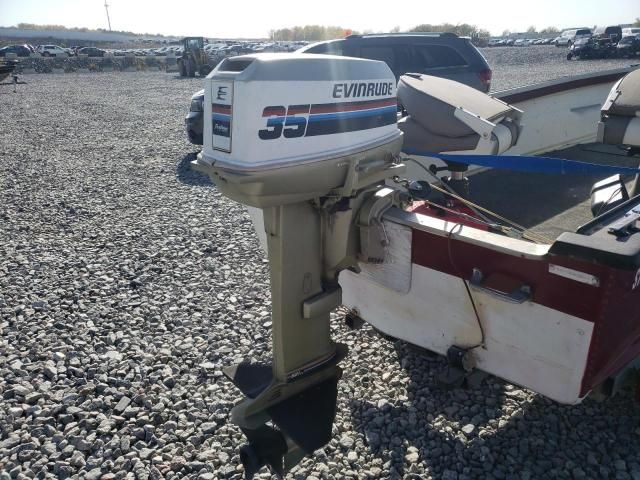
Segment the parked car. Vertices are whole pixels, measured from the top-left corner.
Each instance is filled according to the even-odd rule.
[[[567,55],[567,60],[571,60],[572,58],[589,59],[598,59],[614,57],[616,56],[616,46],[609,37],[600,38],[594,37],[582,37],[576,39],[574,44],[571,46]]]
[[[417,33],[409,34],[352,35],[344,39],[320,42],[305,46],[296,52],[314,54],[329,54],[356,57],[384,61],[398,78],[405,73],[422,73],[450,79],[463,83],[484,92],[489,92],[492,72],[485,59],[476,47],[471,44],[470,40],[451,33],[438,33],[432,34]],[[190,110],[185,118],[186,130],[190,142],[198,145],[202,143],[204,89],[191,96]]]
[[[640,34],[640,27],[627,27],[622,29],[622,35],[623,37],[628,36],[634,36],[638,34]]]
[[[185,124],[188,138],[191,143],[198,145],[203,145],[203,117],[204,89],[202,89],[194,94],[191,98],[190,108],[185,119]]]
[[[12,53],[19,57],[29,57],[32,52],[26,45],[11,45],[0,48],[0,57],[4,57],[8,54]]]
[[[633,36],[624,36],[618,43],[616,48],[618,57],[622,57],[631,58],[640,55],[640,33]]]
[[[622,37],[622,28],[618,25],[610,26],[598,27],[594,30],[593,35],[600,38],[611,38],[612,42],[617,43]]]
[[[561,47],[565,46],[569,47],[579,38],[592,35],[591,29],[587,28],[580,28],[576,29],[571,29],[563,31],[560,36],[556,38],[554,42],[557,47]]]
[[[241,54],[241,46],[239,45],[230,45],[232,46],[223,47],[221,50],[223,55],[226,56],[236,56]]]
[[[62,47],[55,45],[40,45],[37,49],[38,53],[45,57],[58,57],[56,56],[64,57],[68,57],[69,55],[68,51]]]
[[[417,33],[411,34],[352,35],[344,39],[327,41],[306,46],[297,51],[303,53],[330,54],[363,58],[383,61],[387,63],[397,78],[408,72],[428,74],[457,81],[484,92],[489,92],[492,72],[484,57],[468,38],[460,37],[452,33]]]
[[[84,47],[77,50],[77,55],[85,54],[89,56],[90,57],[103,57],[106,51],[99,48],[93,47]]]

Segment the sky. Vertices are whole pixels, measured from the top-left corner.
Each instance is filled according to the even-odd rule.
[[[538,30],[552,25],[559,28],[630,23],[640,16],[640,0],[437,0],[327,0],[299,2],[294,0],[207,0],[169,1],[159,0],[108,0],[112,29],[141,33],[159,33],[167,35],[195,35],[209,37],[266,37],[271,29],[311,24],[340,26],[357,30],[388,31],[397,26],[403,31],[424,23],[469,23],[488,30],[494,35],[499,35],[503,30],[524,31],[533,24]],[[103,0],[0,0],[0,26],[11,26],[18,23],[55,24],[71,27],[108,28]]]

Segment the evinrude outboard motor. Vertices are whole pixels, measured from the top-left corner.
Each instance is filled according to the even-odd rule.
[[[398,163],[403,134],[398,130],[395,77],[385,63],[354,58],[298,54],[260,54],[226,59],[206,78],[204,148],[194,167],[208,174],[219,190],[235,201],[263,210],[271,275],[273,355],[272,365],[243,363],[226,369],[225,373],[247,397],[232,410],[232,420],[241,427],[250,443],[241,449],[241,458],[248,478],[266,464],[278,475],[329,441],[336,407],[337,383],[342,373],[337,364],[345,355],[347,347],[333,343],[330,337],[329,312],[341,304],[341,290],[336,277],[343,268],[357,268],[357,262],[383,262],[386,234],[380,218],[386,209],[403,201],[402,192],[384,187],[384,180],[404,172],[404,165]]]

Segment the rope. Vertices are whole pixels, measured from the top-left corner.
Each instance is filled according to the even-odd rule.
[[[515,222],[508,219],[488,209],[474,203],[454,193],[445,190],[435,185],[431,186],[436,190],[451,196],[473,208],[475,208],[487,214],[492,216],[501,221],[510,225],[520,232],[525,237],[530,237],[529,239],[538,243],[553,243],[553,240],[543,235],[531,231]]]
[[[462,224],[455,224],[449,231],[447,237],[447,247],[449,260],[454,269],[457,273],[465,288],[473,310],[474,312],[478,327],[481,335],[480,342],[473,346],[466,348],[465,351],[469,351],[481,347],[486,348],[485,339],[485,332],[477,307],[470,289],[462,271],[458,267],[454,260],[452,252],[452,238],[455,228],[462,228]]]
[[[449,188],[444,189],[434,184],[430,184],[432,188],[461,202],[468,206],[473,210],[477,210],[485,213],[515,228],[523,238],[537,243],[548,244],[553,243],[553,240],[543,235],[535,233],[520,225],[488,209],[474,203],[458,195]],[[413,162],[434,178],[439,181],[436,175],[423,165],[417,160],[412,158],[406,158],[402,161],[409,161]],[[509,228],[504,226],[501,228]]]
[[[485,167],[527,173],[564,174],[578,174],[593,175],[612,174],[633,175],[640,174],[640,169],[610,165],[604,165],[565,159],[546,157],[507,155],[500,156],[496,155],[459,155],[436,153],[407,148],[403,152],[409,154],[437,158],[446,162],[454,162]]]

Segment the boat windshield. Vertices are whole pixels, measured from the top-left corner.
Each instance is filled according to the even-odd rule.
[[[579,37],[581,38],[576,38],[575,43],[575,45],[582,45],[587,44],[590,39],[590,37]]]

